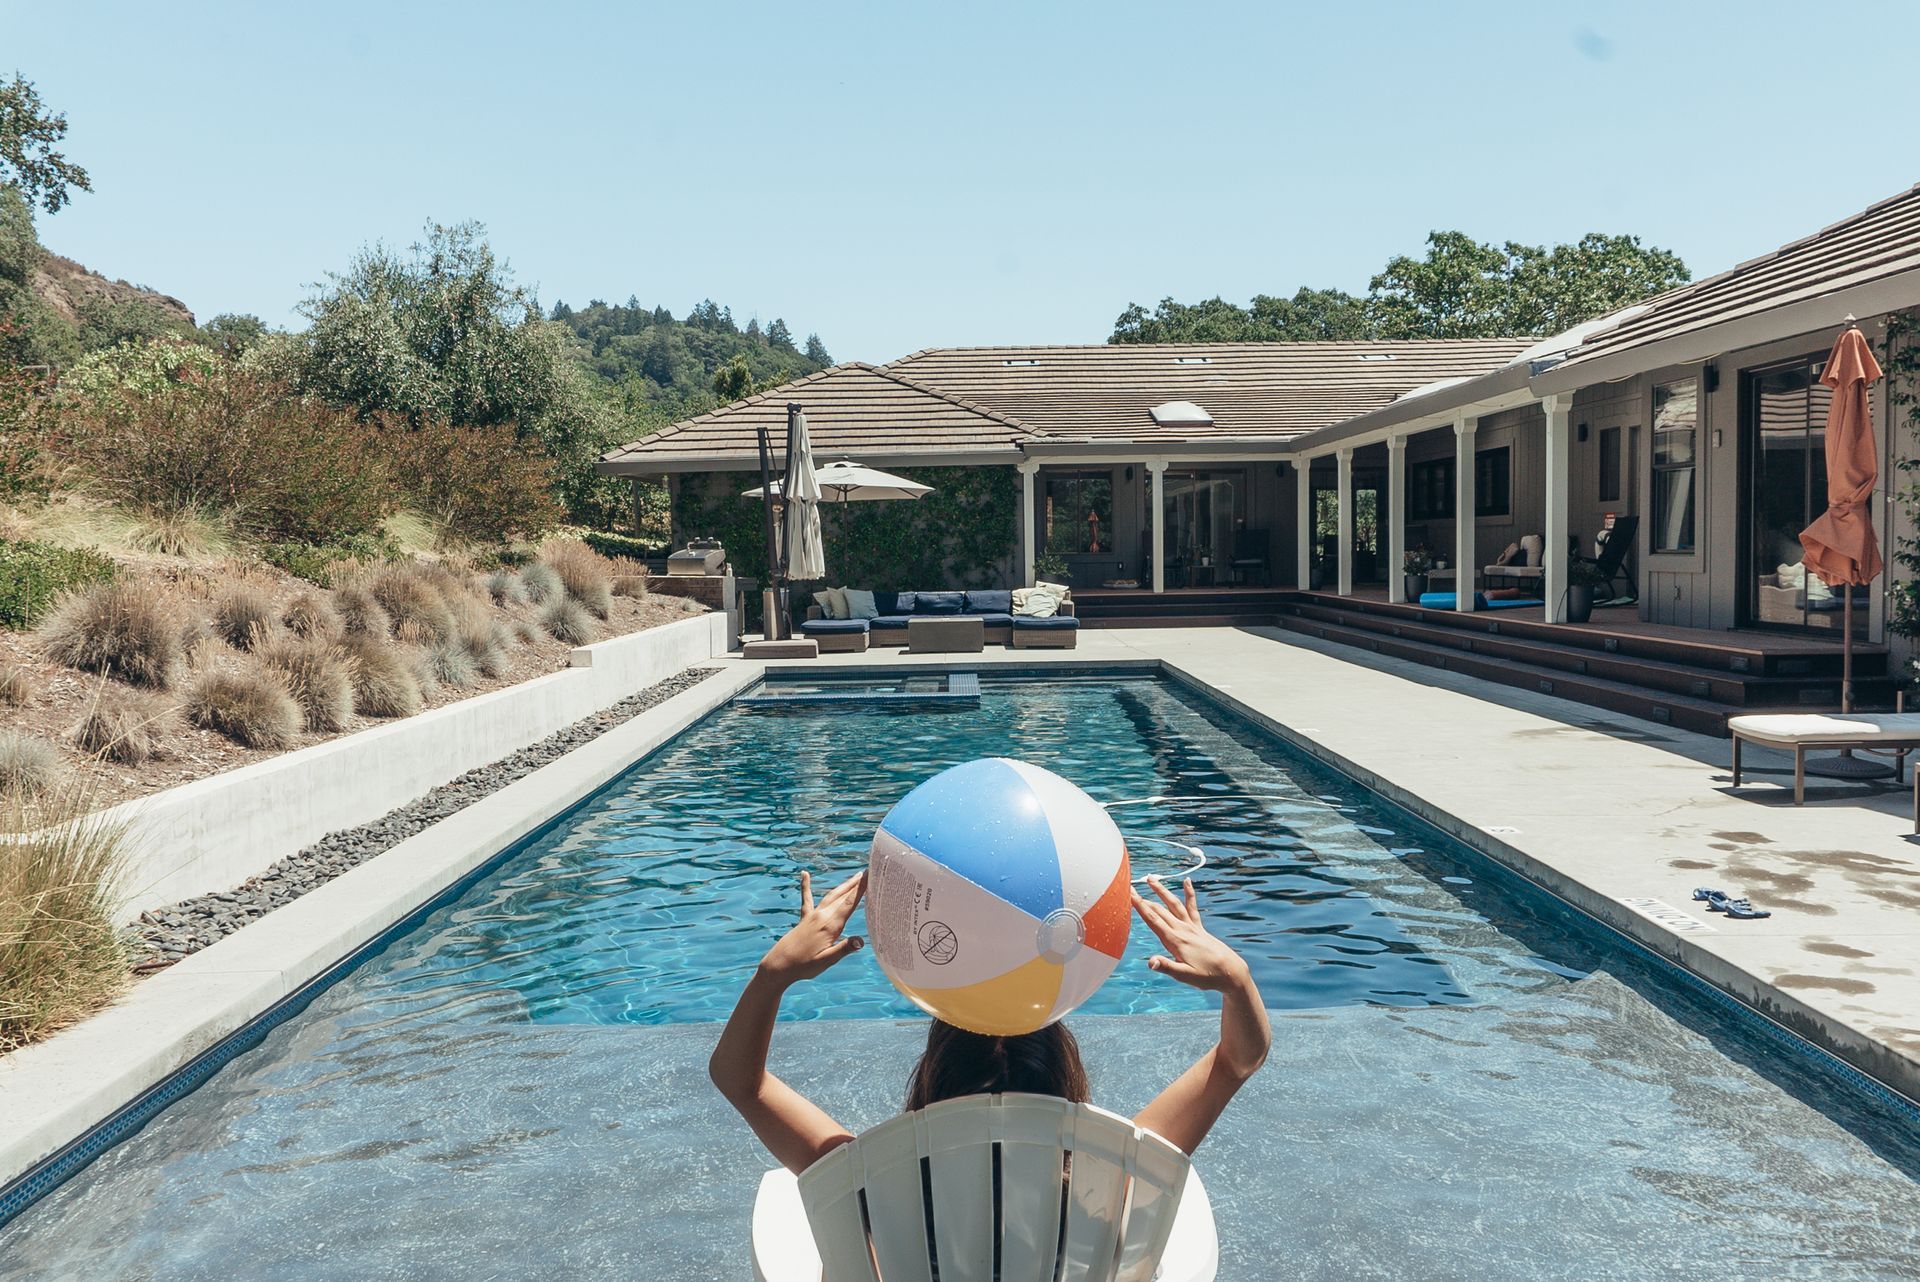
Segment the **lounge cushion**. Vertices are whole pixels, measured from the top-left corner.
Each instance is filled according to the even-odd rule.
[[[1728,719],[1729,730],[1750,741],[1790,746],[1796,743],[1899,741],[1920,742],[1920,713],[1897,714],[1750,714]]]
[[[903,606],[899,601],[901,593],[890,590],[875,589],[873,593],[876,616],[890,616],[912,612],[911,594],[907,594],[909,599]]]
[[[812,594],[813,601],[820,609],[824,619],[832,621],[846,620],[850,617],[844,589],[826,588]]]
[[[1080,623],[1078,617],[1055,615],[1045,617],[1025,616],[1014,616],[1011,620],[1011,627],[1023,630],[1076,630]]]
[[[1010,626],[1013,616],[1004,612],[985,612],[977,613],[969,610],[969,616],[979,618],[985,627],[992,628]]]
[[[958,615],[965,609],[965,593],[961,591],[939,591],[935,592],[916,592],[913,611],[914,615]]]
[[[806,620],[800,627],[804,635],[829,635],[866,633],[868,629],[868,621],[863,619]]]
[[[966,610],[970,613],[976,613],[990,615],[1010,615],[1012,608],[1012,590],[969,590],[965,593],[966,601]]]
[[[876,593],[869,591],[848,588],[844,590],[849,619],[861,620],[874,618],[880,613],[876,604]]]
[[[911,616],[896,614],[894,615],[881,615],[866,621],[870,630],[880,630],[891,629],[904,630],[908,627]]]

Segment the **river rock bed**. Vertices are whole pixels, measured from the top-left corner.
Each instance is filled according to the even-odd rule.
[[[136,973],[149,973],[165,968],[315,888],[689,688],[719,669],[690,667],[507,757],[471,771],[368,824],[332,833],[228,891],[213,892],[144,912],[130,928],[129,948]]]

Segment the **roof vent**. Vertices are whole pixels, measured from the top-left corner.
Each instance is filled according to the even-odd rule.
[[[1398,358],[1392,353],[1359,353],[1356,358],[1363,361],[1392,361]]]
[[[1212,358],[1207,356],[1178,356],[1172,361],[1177,365],[1207,365],[1212,363]]]
[[[1209,427],[1213,425],[1212,417],[1205,409],[1189,401],[1171,401],[1154,407],[1149,413],[1158,427]]]
[[[1032,358],[1004,359],[1002,363],[1004,367],[1026,367],[1039,366],[1042,362],[1038,359]]]

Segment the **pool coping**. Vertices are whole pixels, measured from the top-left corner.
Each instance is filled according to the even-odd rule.
[[[267,1031],[263,1016],[292,1014],[372,945],[514,847],[549,827],[759,678],[755,668],[725,663],[701,682],[494,792],[133,987],[107,1008],[44,1041],[0,1057],[0,1225],[6,1222],[242,1050],[235,1040]]]

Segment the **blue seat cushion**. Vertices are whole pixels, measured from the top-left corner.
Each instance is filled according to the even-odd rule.
[[[913,612],[917,615],[953,615],[961,613],[965,606],[965,593],[961,591],[915,592]]]
[[[866,622],[871,630],[884,630],[888,629],[903,630],[907,629],[910,619],[905,615],[882,615]]]
[[[983,626],[990,628],[1007,627],[1012,623],[1013,616],[1007,613],[976,613],[969,611],[969,616],[981,618]]]
[[[819,635],[859,634],[868,632],[868,621],[863,619],[849,619],[845,620],[810,620],[802,623],[801,629],[804,634]]]
[[[1015,629],[1032,630],[1076,630],[1079,626],[1080,620],[1076,617],[1055,615],[1049,617],[1011,616],[1011,624]]]
[[[968,590],[965,594],[967,612],[991,616],[1010,615],[1012,610],[1012,590]]]
[[[890,616],[911,614],[914,608],[915,593],[876,589],[874,594],[878,616]]]

